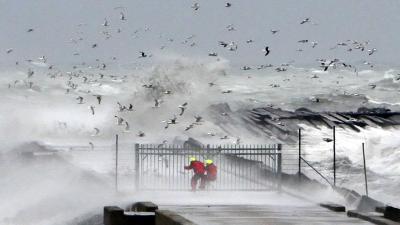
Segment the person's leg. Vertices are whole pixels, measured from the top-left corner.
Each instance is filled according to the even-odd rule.
[[[202,174],[199,188],[200,190],[204,190],[206,186],[207,178],[204,174],[203,176]]]
[[[193,175],[193,176],[191,180],[191,183],[192,191],[195,191],[197,186],[198,179],[200,178],[198,174],[197,174]]]

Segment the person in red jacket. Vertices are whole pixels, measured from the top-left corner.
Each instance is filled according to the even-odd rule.
[[[194,173],[191,180],[191,185],[192,191],[196,191],[198,180],[200,180],[200,184],[199,189],[203,190],[205,187],[205,168],[203,163],[197,160],[196,159],[195,157],[191,157],[190,160],[190,164],[191,165],[183,167],[187,170],[189,170],[193,169]]]
[[[208,182],[215,181],[217,178],[217,168],[215,164],[212,163],[214,162],[210,159],[209,159],[205,161],[206,163],[206,168],[205,166],[206,172],[206,181]]]

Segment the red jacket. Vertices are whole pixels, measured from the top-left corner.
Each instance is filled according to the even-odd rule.
[[[217,177],[217,167],[213,164],[209,164],[211,165],[207,165],[206,168],[207,174],[207,178],[210,180],[215,180]]]
[[[185,166],[185,170],[186,169],[188,170],[193,169],[194,173],[197,174],[204,175],[205,171],[205,168],[203,163],[199,161],[192,161],[189,166]]]

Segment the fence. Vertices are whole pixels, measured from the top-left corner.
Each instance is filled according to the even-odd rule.
[[[202,162],[208,159],[212,159],[218,168],[218,176],[216,181],[207,184],[206,189],[218,191],[230,190],[235,191],[244,191],[249,190],[254,191],[269,190],[279,188],[280,184],[279,180],[281,172],[281,145],[232,145],[210,146],[210,145],[198,147],[170,145],[143,145],[135,144],[136,186],[138,190],[190,190],[190,181],[193,171],[184,171],[184,166],[189,164],[189,157],[195,157]]]

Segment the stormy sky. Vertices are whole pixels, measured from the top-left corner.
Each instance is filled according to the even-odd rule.
[[[112,64],[120,64],[150,63],[155,59],[138,60],[139,51],[144,51],[155,56],[172,54],[190,57],[208,57],[208,53],[215,52],[221,57],[228,59],[232,66],[284,63],[294,61],[295,65],[318,66],[316,58],[339,58],[350,63],[360,63],[364,60],[388,66],[397,66],[400,49],[399,40],[400,2],[396,0],[301,0],[255,0],[247,1],[231,0],[232,6],[225,8],[226,1],[217,0],[209,1],[196,1],[201,5],[198,11],[191,9],[195,1],[183,0],[166,1],[162,0],[127,0],[123,1],[99,0],[0,0],[0,66],[12,67],[16,61],[35,60],[39,57],[45,55],[49,64],[68,65],[84,62],[93,63],[95,59]],[[369,57],[367,52],[356,51],[348,52],[346,47],[336,45],[347,40],[369,41],[368,49],[377,48],[377,52]],[[238,51],[230,51],[218,45],[218,41],[234,42],[238,44]],[[311,48],[311,43],[303,44],[297,42],[303,39],[319,42],[316,48]],[[270,46],[271,54],[265,58],[262,51],[265,46]],[[301,21],[309,16],[311,23],[300,25]],[[120,11],[125,14],[127,21],[120,20]],[[232,24],[236,31],[228,31],[227,26]],[[108,27],[101,26],[105,18],[109,23]],[[273,36],[271,29],[280,30]],[[105,38],[103,31],[108,32],[109,39]],[[7,55],[6,51],[11,48],[13,52]],[[195,35],[192,39],[184,43],[191,35]],[[245,43],[249,39],[253,39],[253,43]],[[32,27],[34,32],[27,32]],[[90,47],[96,43],[98,47]],[[295,51],[302,48],[303,52]],[[78,41],[72,44],[72,39]],[[196,46],[190,46],[194,41]]]

